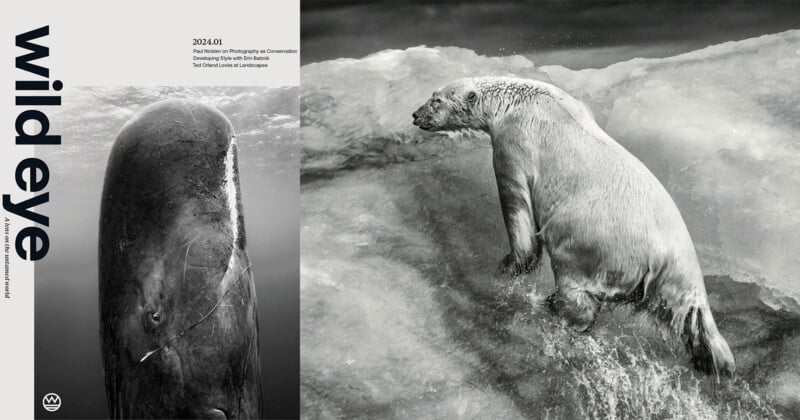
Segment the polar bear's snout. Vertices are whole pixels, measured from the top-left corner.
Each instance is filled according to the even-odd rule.
[[[432,124],[432,116],[426,106],[429,104],[425,103],[416,110],[412,115],[413,120],[413,124],[425,130],[430,129]]]

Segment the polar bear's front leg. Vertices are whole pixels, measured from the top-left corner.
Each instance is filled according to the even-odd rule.
[[[503,271],[512,275],[517,275],[532,271],[540,259],[542,252],[541,238],[535,235],[536,231],[532,208],[530,189],[524,175],[520,173],[510,176],[496,170],[497,181],[502,211],[508,235],[511,252],[503,259],[501,267]]]

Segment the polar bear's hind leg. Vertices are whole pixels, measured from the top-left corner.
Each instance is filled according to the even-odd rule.
[[[555,280],[557,285],[555,292],[547,298],[546,302],[551,311],[562,318],[566,325],[580,332],[585,332],[589,330],[594,323],[596,319],[601,306],[600,299],[589,292],[574,285],[582,283],[563,275]]]

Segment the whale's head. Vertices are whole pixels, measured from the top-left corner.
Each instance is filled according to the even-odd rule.
[[[481,102],[481,92],[477,80],[472,78],[465,78],[454,81],[435,91],[429,99],[412,114],[413,124],[426,131],[440,131],[467,129],[486,130],[485,118],[480,108]]]
[[[228,120],[217,110],[195,102],[171,100],[157,103],[144,109],[121,130],[110,154],[102,200],[99,249],[101,326],[106,387],[111,418],[251,418],[260,415],[261,398],[255,292],[245,245],[233,130]]]

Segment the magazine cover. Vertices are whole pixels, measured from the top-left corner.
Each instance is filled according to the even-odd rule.
[[[527,1],[471,2],[301,2],[301,208],[301,411],[306,418],[660,419],[800,418],[800,194],[800,7],[790,2]]]
[[[299,175],[299,5],[296,1],[232,4],[148,1],[124,4],[95,1],[65,2],[14,2],[3,6],[0,51],[5,98],[0,109],[7,133],[1,150],[0,188],[3,197],[4,285],[0,309],[2,374],[0,378],[0,417],[5,419],[196,418],[297,418],[299,414]]]

